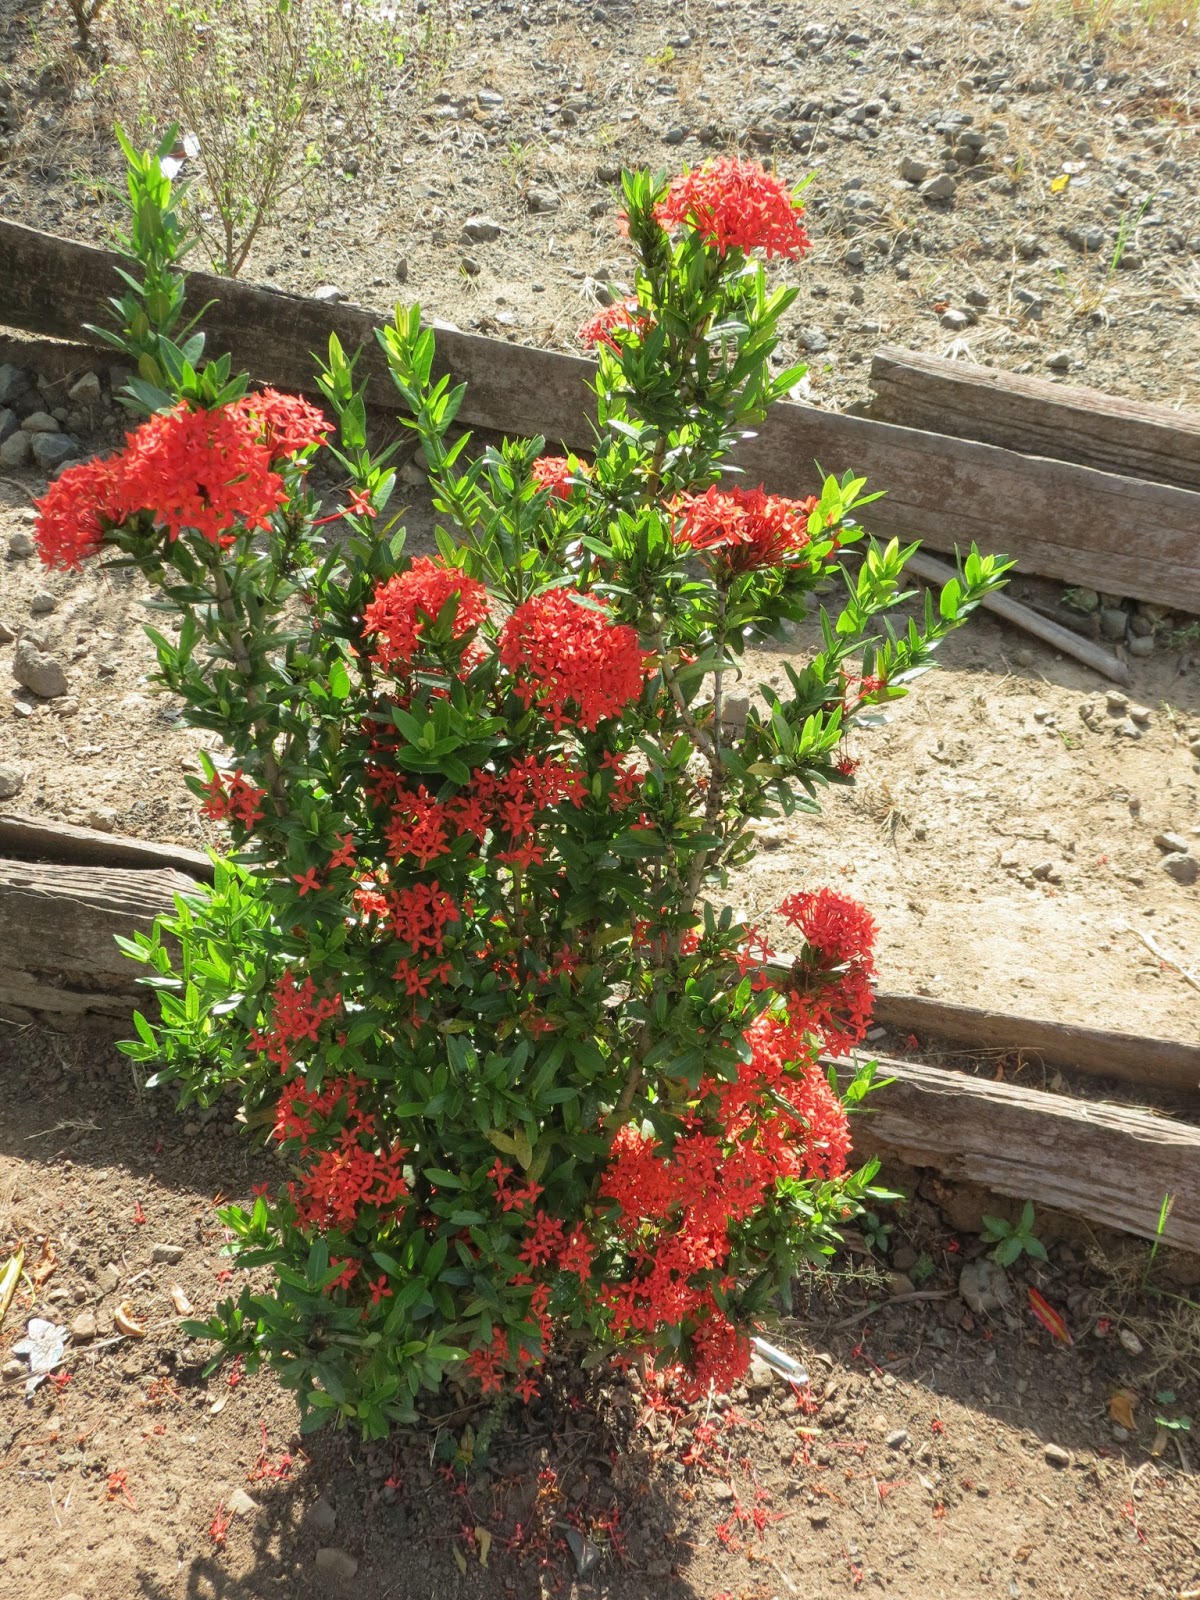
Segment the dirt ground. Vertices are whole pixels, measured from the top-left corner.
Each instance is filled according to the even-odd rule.
[[[201,1316],[228,1292],[216,1196],[244,1198],[274,1163],[247,1147],[223,1112],[183,1127],[164,1097],[136,1094],[126,1062],[105,1043],[0,1030],[0,1255],[23,1237],[31,1268],[49,1248],[57,1262],[35,1302],[20,1289],[0,1335],[0,1591],[14,1599],[239,1600],[350,1595],[366,1600],[480,1600],[484,1597],[709,1600],[881,1593],[902,1600],[1179,1598],[1200,1584],[1200,1495],[1188,1433],[1153,1457],[1156,1412],[1175,1417],[1200,1399],[1195,1348],[1148,1342],[1170,1302],[1136,1300],[1145,1247],[1100,1247],[1084,1235],[1053,1247],[1050,1268],[1011,1273],[1012,1309],[975,1317],[953,1290],[962,1267],[982,1246],[946,1226],[933,1189],[904,1208],[889,1243],[892,1262],[906,1264],[927,1297],[890,1303],[884,1268],[813,1289],[804,1315],[781,1321],[771,1337],[805,1362],[812,1382],[800,1388],[755,1376],[728,1401],[683,1416],[629,1380],[586,1388],[576,1368],[523,1418],[505,1418],[464,1477],[460,1454],[483,1435],[483,1412],[450,1411],[441,1426],[368,1447],[346,1435],[298,1439],[292,1402],[267,1374],[202,1373],[204,1352],[180,1334],[170,1294],[180,1288]],[[74,1330],[59,1375],[28,1398],[10,1351],[32,1313]],[[1026,1282],[1039,1285],[1072,1329],[1074,1347],[1057,1344],[1023,1311]],[[1135,1430],[1115,1435],[1108,1404],[1119,1388],[1133,1396]],[[123,1303],[147,1331],[144,1339],[120,1338],[112,1320]],[[1135,1325],[1148,1339],[1140,1357],[1122,1345]]]
[[[808,196],[815,251],[799,268],[802,295],[786,321],[783,360],[810,360],[809,397],[837,408],[865,399],[870,355],[885,340],[1173,404],[1200,405],[1200,57],[1195,0],[928,0],[904,5],[785,0],[430,0],[419,8],[449,30],[446,71],[389,89],[380,138],[351,154],[337,105],[304,131],[316,159],[254,246],[243,275],[306,294],[324,286],[385,312],[398,294],[467,329],[569,350],[607,282],[629,282],[628,246],[617,233],[614,179],[622,163],[671,172],[718,154],[756,154],[794,183],[812,173]],[[65,0],[0,0],[0,68],[12,91],[0,118],[0,211],[35,226],[89,240],[106,239],[121,215],[105,184],[124,190],[111,117],[135,124],[146,74],[102,17],[96,35],[110,52],[104,68],[75,58]],[[920,192],[923,181],[949,177],[954,194],[942,200]]]

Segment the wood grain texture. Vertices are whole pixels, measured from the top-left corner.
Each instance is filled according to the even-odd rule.
[[[144,993],[135,982],[142,969],[121,953],[114,940],[116,933],[129,938],[137,931],[148,931],[156,914],[172,909],[174,895],[195,892],[194,879],[174,869],[105,868],[0,860],[0,1015],[25,1020],[30,1016],[60,1024],[110,1017],[127,1018]]]
[[[1200,1047],[1161,1038],[1149,1038],[1013,1015],[998,1011],[949,1003],[922,996],[881,991],[876,996],[874,1020],[895,1029],[914,1032],[922,1042],[929,1036],[978,1050],[995,1050],[1039,1057],[1045,1064],[1081,1072],[1089,1076],[1108,1078],[1200,1098]]]
[[[213,864],[205,853],[182,846],[146,841],[74,826],[52,819],[0,812],[0,856],[18,860],[101,867],[173,868],[194,878],[212,882]]]
[[[815,470],[864,472],[888,496],[870,507],[868,525],[879,536],[922,540],[936,551],[951,552],[972,543],[1016,557],[1023,570],[1200,613],[1200,493],[949,436],[782,403],[738,454],[743,467],[778,493],[806,494],[814,487]],[[189,277],[188,309],[204,313],[211,351],[230,350],[255,379],[312,392],[314,352],[324,351],[331,330],[351,349],[361,346],[370,402],[394,410],[398,399],[373,335],[386,319],[358,307],[322,303],[196,272]],[[578,357],[454,331],[438,331],[438,369],[469,385],[460,421],[586,450],[593,441],[591,397],[584,386],[594,364]],[[0,220],[0,319],[11,327],[76,340],[85,321],[105,321],[104,297],[117,291],[116,257],[106,251]]]
[[[873,357],[871,380],[875,395],[869,411],[873,418],[907,427],[932,431],[1195,491],[1200,489],[1200,414],[974,364],[886,346]]]
[[[930,1167],[953,1180],[972,1182],[1010,1198],[1034,1202],[1148,1239],[1155,1237],[1164,1194],[1171,1194],[1175,1201],[1163,1236],[1166,1243],[1200,1253],[1200,1128],[1116,1105],[1088,1103],[885,1057],[881,1062],[882,1073],[895,1081],[869,1095],[866,1110],[852,1119],[855,1155],[892,1155],[915,1167]]]

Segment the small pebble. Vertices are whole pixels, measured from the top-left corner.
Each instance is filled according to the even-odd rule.
[[[1070,1452],[1055,1443],[1047,1443],[1044,1447],[1044,1458],[1048,1464],[1057,1468],[1065,1468],[1069,1466],[1071,1461]]]

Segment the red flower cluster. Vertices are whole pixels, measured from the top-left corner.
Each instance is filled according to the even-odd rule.
[[[486,588],[459,570],[438,560],[423,557],[415,559],[409,569],[378,586],[364,614],[364,630],[379,637],[373,660],[386,670],[409,668],[426,641],[426,632],[449,606],[451,615],[450,630],[454,641],[462,641],[484,621],[489,608]]]
[[[238,411],[244,417],[273,462],[314,445],[323,445],[328,441],[329,425],[322,412],[303,398],[283,393],[270,386],[235,401],[229,409]]]
[[[518,606],[503,626],[500,637],[500,660],[514,675],[514,691],[527,707],[535,701],[556,731],[569,724],[590,731],[602,720],[616,715],[642,692],[643,659],[635,629],[610,622],[604,603],[585,599],[578,591],[560,588],[547,590]]]
[[[799,502],[767,494],[761,485],[751,490],[736,486],[725,491],[713,485],[702,495],[681,495],[673,507],[680,519],[676,529],[676,543],[697,552],[710,555],[714,566],[726,574],[742,573],[766,567],[780,567],[809,545],[808,519],[817,502],[813,496]]]
[[[580,328],[578,338],[585,347],[596,347],[602,344],[620,354],[620,345],[616,336],[623,330],[634,329],[640,333],[648,324],[649,318],[635,299],[617,302],[603,309]]]
[[[206,798],[201,806],[202,814],[214,820],[221,820],[231,817],[248,830],[263,817],[261,802],[268,792],[246,781],[240,768],[226,780],[218,771],[205,786]]]
[[[274,1135],[280,1141],[297,1140],[301,1147],[301,1182],[287,1185],[300,1225],[347,1230],[355,1225],[361,1208],[370,1205],[384,1211],[395,1210],[410,1192],[402,1170],[408,1151],[396,1143],[382,1150],[378,1148],[377,1118],[360,1107],[359,1096],[370,1084],[352,1075],[328,1081],[321,1091],[309,1091],[300,1079],[286,1084],[277,1107]],[[313,1149],[314,1140],[332,1140],[327,1148]]]
[[[127,512],[120,485],[119,458],[94,458],[65,473],[49,487],[45,496],[34,504],[37,514],[35,534],[41,560],[48,567],[77,568],[83,558],[96,553],[102,548],[107,529],[125,520]]]
[[[794,965],[789,1006],[794,1021],[819,1037],[826,1050],[835,1055],[845,1055],[864,1038],[873,1006],[874,942],[877,930],[873,919],[863,906],[826,888],[815,892],[788,896],[779,908],[779,914],[805,937],[805,949]]]
[[[212,543],[225,544],[238,526],[250,530],[268,527],[270,514],[287,498],[282,478],[272,468],[272,461],[302,437],[307,444],[316,439],[305,413],[320,416],[304,402],[277,394],[264,409],[248,399],[210,410],[192,409],[184,403],[153,417],[128,436],[126,449],[115,457],[87,462],[60,477],[40,503],[35,531],[43,561],[48,565],[73,566],[102,545],[105,530],[147,511],[173,540],[184,530],[194,530]]]
[[[532,463],[532,478],[538,489],[548,492],[554,498],[569,499],[574,491],[573,477],[588,475],[586,464],[577,464],[573,469],[567,457],[541,456]]]
[[[290,969],[282,975],[272,990],[270,1020],[266,1033],[253,1030],[249,1046],[255,1053],[264,1053],[286,1073],[296,1061],[293,1046],[307,1041],[317,1044],[321,1025],[341,1011],[342,1003],[341,994],[318,1000],[312,978],[308,977],[298,986]]]
[[[423,869],[451,849],[451,835],[483,838],[490,832],[507,837],[512,850],[497,854],[496,860],[519,860],[526,866],[542,860],[542,851],[534,836],[539,815],[566,801],[579,806],[588,790],[581,770],[566,756],[549,756],[540,762],[533,755],[517,760],[502,776],[481,769],[474,772],[469,785],[443,802],[436,799],[422,786],[413,794],[395,773],[376,768],[370,775],[371,794],[377,802],[392,802],[392,812],[384,831],[391,857],[399,863],[409,856]]]
[[[756,163],[721,158],[696,171],[686,172],[674,180],[655,214],[664,226],[686,225],[695,229],[707,244],[724,256],[731,249],[751,250],[762,247],[768,257],[800,258],[812,247],[802,223],[803,208],[786,186]]]

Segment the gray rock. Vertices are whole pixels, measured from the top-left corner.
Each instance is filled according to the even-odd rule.
[[[4,442],[17,431],[19,424],[15,412],[6,408],[0,408],[0,443]]]
[[[6,404],[28,391],[31,386],[31,381],[27,372],[9,363],[0,364],[0,404]]]
[[[6,1382],[10,1382],[24,1377],[27,1371],[25,1363],[19,1359],[12,1358],[0,1365],[0,1378]]]
[[[773,1367],[754,1350],[751,1355],[750,1365],[744,1381],[749,1392],[760,1392],[773,1388],[777,1380],[777,1375]]]
[[[1058,351],[1045,358],[1045,366],[1052,371],[1070,371],[1074,359],[1069,351]]]
[[[1093,225],[1072,227],[1065,230],[1064,236],[1068,244],[1081,253],[1095,254],[1103,250],[1105,243],[1105,234],[1102,228]]]
[[[533,214],[548,214],[556,212],[560,207],[561,202],[560,197],[556,191],[543,187],[533,187],[528,190],[526,196],[526,207]]]
[[[1185,887],[1195,883],[1200,873],[1200,862],[1188,853],[1174,852],[1163,856],[1161,863],[1162,869],[1177,882]]]
[[[35,593],[30,602],[30,610],[35,615],[47,615],[56,609],[57,601],[54,595],[44,590]]]
[[[310,1507],[304,1518],[306,1524],[321,1534],[327,1534],[333,1530],[337,1521],[337,1512],[322,1494]]]
[[[1012,1303],[1012,1289],[1004,1269],[985,1257],[965,1265],[961,1273],[958,1287],[960,1296],[971,1311],[982,1314],[1000,1309]]]
[[[970,317],[962,310],[950,309],[941,314],[940,321],[942,326],[954,332],[963,332],[970,324]]]
[[[51,433],[43,432],[34,435],[32,439],[32,453],[37,464],[45,470],[53,468],[77,455],[77,446],[74,440],[65,434],[56,432]]]
[[[814,326],[802,329],[799,336],[801,343],[809,353],[817,354],[828,350],[830,342],[829,337],[823,329]]]
[[[151,1260],[156,1263],[177,1264],[183,1257],[185,1252],[183,1246],[167,1243],[158,1243],[153,1246]]]
[[[462,230],[463,242],[477,243],[490,242],[500,237],[501,231],[500,224],[486,215],[467,218]]]
[[[88,371],[68,389],[68,397],[75,402],[83,404],[93,404],[99,402],[101,398],[101,385],[97,373]]]
[[[568,1527],[565,1531],[565,1537],[574,1558],[578,1574],[582,1578],[586,1577],[602,1562],[602,1549],[576,1529]]]
[[[346,1581],[352,1580],[358,1569],[358,1561],[347,1553],[334,1547],[321,1547],[316,1551],[315,1562],[316,1570],[326,1576],[335,1580]]]
[[[1043,246],[1039,237],[1031,233],[1026,233],[1018,236],[1015,242],[1015,247],[1019,256],[1025,260],[1033,260],[1043,252]]]
[[[323,303],[336,304],[348,299],[346,295],[338,286],[331,284],[325,284],[316,288],[312,293],[312,298]]]
[[[95,1276],[96,1285],[101,1295],[106,1295],[116,1290],[120,1284],[121,1280],[119,1271],[115,1264],[107,1263],[99,1268]]]
[[[477,92],[477,104],[481,110],[494,110],[502,108],[504,103],[503,95],[498,91],[486,89]]]
[[[1043,1453],[1045,1461],[1053,1467],[1061,1469],[1068,1467],[1071,1463],[1072,1458],[1069,1451],[1054,1443],[1047,1443],[1044,1447]]]
[[[10,800],[18,794],[24,783],[24,773],[13,764],[0,764],[0,800]]]
[[[230,1494],[225,1503],[229,1511],[242,1516],[248,1516],[259,1509],[258,1503],[243,1488],[239,1487]]]
[[[1151,635],[1135,637],[1129,641],[1128,648],[1131,655],[1142,657],[1153,653],[1155,646],[1155,638]]]
[[[862,267],[865,263],[865,253],[860,247],[854,246],[847,250],[844,259],[847,266],[853,268]]]
[[[477,276],[481,269],[479,259],[469,255],[464,255],[461,259],[460,264],[462,271],[469,276]]]
[[[1121,607],[1102,607],[1099,613],[1101,634],[1108,640],[1117,641],[1125,639],[1128,623],[1128,614]]]
[[[1105,695],[1107,709],[1113,714],[1124,713],[1129,707],[1128,697],[1118,689],[1108,689]]]
[[[11,468],[20,468],[28,465],[31,455],[30,435],[19,429],[0,444],[0,466]]]
[[[1170,830],[1157,833],[1154,837],[1153,842],[1162,852],[1168,853],[1190,854],[1190,842],[1183,836]]]
[[[932,202],[948,201],[954,198],[957,186],[954,178],[950,174],[940,173],[921,184],[918,192],[924,200]]]
[[[990,297],[987,292],[977,288],[972,288],[967,291],[965,298],[968,304],[977,309],[983,310],[988,308],[990,304]]]
[[[26,636],[18,642],[14,653],[13,674],[19,684],[42,698],[50,699],[64,696],[68,693],[66,675],[62,666],[52,655],[40,649]]]
[[[901,177],[906,181],[913,184],[922,184],[929,176],[931,168],[928,162],[916,157],[906,155],[901,160],[899,168]]]
[[[58,421],[47,412],[39,410],[28,414],[23,420],[21,425],[24,431],[29,434],[44,433],[53,433],[58,431]]]
[[[70,1325],[70,1331],[73,1341],[80,1344],[92,1342],[97,1334],[97,1324],[95,1314],[90,1310],[86,1310],[77,1315]]]
[[[409,263],[407,257],[401,255],[398,259],[395,265],[395,278],[397,283],[402,284],[407,283],[409,274]]]
[[[909,1436],[907,1429],[900,1428],[890,1433],[885,1440],[886,1447],[893,1449],[899,1449],[908,1442]]]

